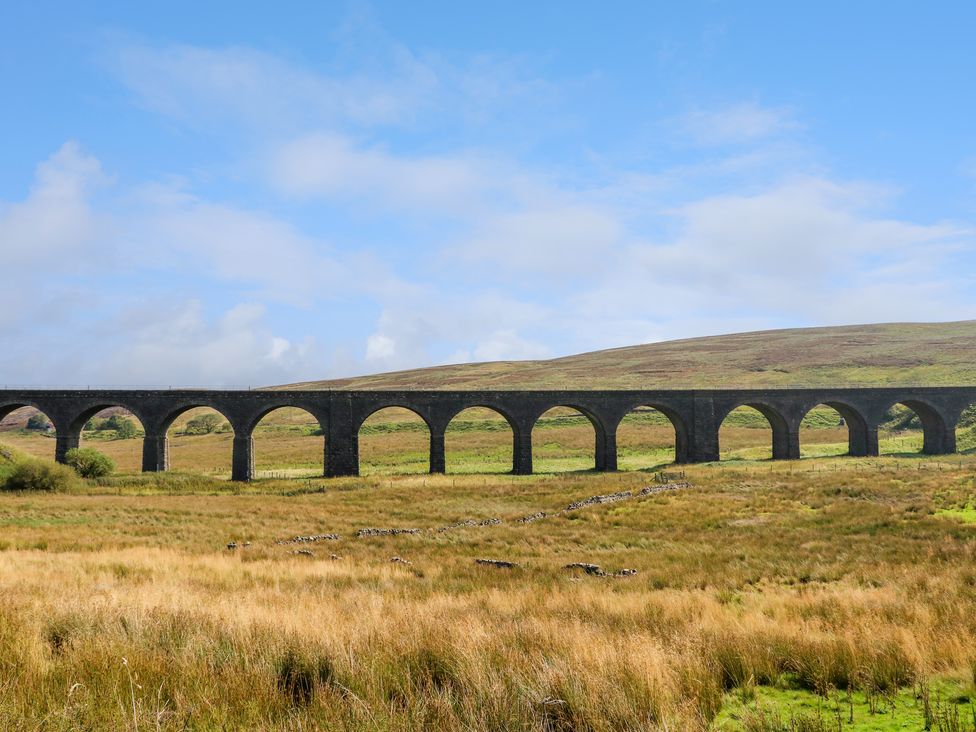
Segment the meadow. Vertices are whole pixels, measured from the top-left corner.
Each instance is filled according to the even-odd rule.
[[[536,427],[536,476],[510,476],[511,434],[489,412],[464,413],[447,435],[448,475],[426,476],[427,432],[408,412],[378,414],[361,432],[363,478],[314,478],[321,469],[322,438],[304,413],[284,409],[270,416],[254,436],[261,479],[245,485],[229,483],[230,434],[183,435],[178,422],[172,435],[173,472],[146,476],[137,473],[141,440],[86,433],[84,440],[117,460],[117,474],[56,494],[0,493],[0,729],[521,730],[973,730],[976,687],[976,457],[966,454],[935,458],[920,456],[921,434],[911,430],[884,433],[880,459],[843,458],[847,431],[828,410],[813,414],[802,434],[805,460],[769,462],[769,430],[753,415],[741,411],[723,428],[721,464],[671,467],[673,431],[654,413],[636,413],[620,428],[620,473],[592,473],[592,428],[566,411],[551,413]],[[13,429],[0,435],[6,454],[54,454],[50,437]],[[590,496],[625,493],[613,502],[567,507]],[[574,562],[600,565],[603,575],[565,567]],[[513,562],[513,568],[479,564],[478,558]],[[408,533],[361,532],[368,528],[412,530]]]

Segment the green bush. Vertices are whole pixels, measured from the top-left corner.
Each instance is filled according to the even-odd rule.
[[[75,472],[66,466],[57,463],[36,459],[28,459],[17,463],[10,474],[1,486],[4,490],[15,491],[63,491],[77,484],[78,478]]]
[[[130,439],[136,437],[137,433],[137,429],[133,420],[120,415],[114,415],[108,419],[108,428],[115,431],[117,439]]]
[[[50,421],[43,413],[36,413],[29,417],[26,424],[26,429],[31,430],[47,430],[52,426]]]
[[[961,428],[972,427],[976,426],[976,404],[973,404],[964,409],[960,417],[958,425]]]
[[[114,471],[115,465],[113,461],[102,453],[92,448],[72,448],[66,453],[65,462],[75,470],[81,476],[87,478],[96,478],[108,475]]]

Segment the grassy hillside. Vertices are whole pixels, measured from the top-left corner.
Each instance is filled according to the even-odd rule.
[[[728,386],[804,386],[857,384],[888,385],[921,383],[937,385],[976,384],[976,320],[947,323],[900,323],[777,330],[687,339],[613,349],[542,361],[491,362],[445,366],[342,379],[308,382],[278,387],[285,389],[343,389],[680,388]]]

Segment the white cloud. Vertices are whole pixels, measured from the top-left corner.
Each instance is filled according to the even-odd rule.
[[[371,125],[399,122],[419,104],[433,82],[431,72],[421,65],[403,58],[385,81],[367,76],[334,77],[314,73],[286,62],[275,56],[246,48],[210,49],[184,45],[163,47],[127,46],[119,50],[117,68],[122,79],[144,106],[194,127],[229,123],[235,128],[244,123],[264,128],[293,129],[303,123],[351,123]]]
[[[454,130],[458,125],[480,129],[484,136],[519,136],[540,134],[532,125],[499,124],[500,119],[516,118],[523,122],[529,113],[544,113],[557,95],[554,85],[528,74],[517,59],[480,54],[463,63],[450,63],[437,54],[421,55],[386,37],[372,37],[359,47],[342,43],[357,32],[347,28],[332,48],[335,57],[327,68],[309,68],[289,59],[244,47],[209,48],[187,45],[152,46],[129,43],[115,48],[108,64],[141,105],[193,129],[223,137],[242,131],[257,132],[268,140],[310,129],[340,130],[389,128]],[[352,54],[359,63],[366,54],[372,62],[356,71],[347,71],[346,54]]]
[[[365,358],[367,362],[385,362],[391,360],[396,354],[396,343],[393,338],[382,334],[373,334],[367,338]]]
[[[0,207],[0,244],[5,260],[4,272],[9,276],[15,274],[14,267],[41,264],[51,268],[84,267],[88,262],[86,256],[102,224],[89,205],[88,197],[91,190],[107,181],[98,160],[82,153],[77,142],[67,142],[49,158],[37,166],[34,183],[25,201]],[[19,279],[24,273],[16,273]]]
[[[721,108],[711,110],[695,109],[676,121],[676,125],[681,133],[700,145],[714,146],[742,144],[760,141],[800,129],[790,109],[764,107],[754,102],[741,102]]]
[[[633,338],[641,327],[653,328],[664,337],[682,337],[693,333],[728,332],[736,328],[921,319],[957,319],[973,312],[963,306],[964,279],[953,274],[952,259],[972,245],[973,228],[950,223],[916,224],[882,216],[878,212],[889,200],[889,193],[875,187],[816,179],[792,179],[753,195],[722,195],[691,202],[670,212],[677,223],[675,234],[657,241],[633,240],[621,254],[614,270],[575,297],[568,315],[579,319],[580,330],[606,334],[603,323],[633,322],[625,338]],[[618,338],[618,343],[593,342],[593,346],[626,344]]]
[[[456,156],[403,157],[394,155],[377,146],[369,147],[358,146],[346,137],[332,133],[315,133],[298,138],[283,145],[274,152],[269,165],[271,182],[279,189],[291,195],[332,197],[337,199],[366,198],[393,209],[419,205],[443,211],[460,211],[469,207],[472,200],[489,193],[490,181],[486,171],[475,161]]]
[[[624,233],[622,221],[612,211],[602,210],[582,202],[574,205],[568,200],[563,206],[548,208],[544,204],[537,208],[526,205],[521,211],[499,213],[476,223],[476,229],[470,240],[460,244],[455,251],[465,259],[481,262],[491,262],[506,271],[524,274],[546,273],[550,275],[573,273],[591,273],[601,268],[608,251],[620,243]]]
[[[274,334],[265,321],[266,307],[256,303],[243,303],[233,306],[215,318],[206,318],[201,301],[191,300],[169,305],[157,302],[139,312],[139,326],[132,329],[134,319],[129,317],[117,322],[116,337],[101,342],[106,362],[99,365],[98,378],[107,379],[116,384],[131,384],[135,375],[144,384],[172,384],[255,386],[300,378],[310,372],[322,355],[315,353],[310,339],[296,345]],[[89,361],[82,366],[82,374],[93,370]]]
[[[346,264],[333,254],[331,247],[324,242],[305,236],[287,222],[258,210],[251,210],[154,189],[152,193],[142,196],[144,207],[128,221],[132,238],[152,247],[165,268],[189,271],[206,270],[218,279],[252,287],[264,298],[301,305],[310,305],[324,293],[340,293],[354,280]]]
[[[526,339],[513,330],[500,330],[492,333],[475,345],[473,352],[474,360],[479,361],[538,359],[549,358],[552,354],[551,349],[546,345]]]

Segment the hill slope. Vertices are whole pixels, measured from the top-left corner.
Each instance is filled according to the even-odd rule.
[[[409,389],[662,388],[844,385],[853,384],[887,385],[921,383],[935,385],[976,384],[976,320],[945,323],[899,323],[775,330],[670,341],[599,351],[549,360],[477,363],[443,366],[358,377],[301,383],[278,387],[284,389]]]

